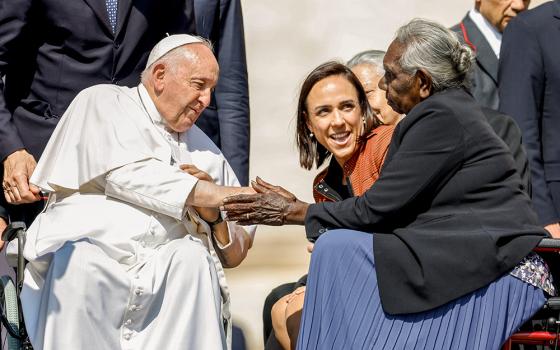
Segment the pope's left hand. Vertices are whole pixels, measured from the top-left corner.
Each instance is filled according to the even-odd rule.
[[[195,165],[191,164],[183,164],[179,166],[181,170],[191,175],[196,177],[200,180],[209,181],[209,182],[213,182],[213,180],[211,176],[207,173],[197,168]]]
[[[199,169],[193,164],[183,164],[179,166],[181,170],[203,181],[213,182],[212,177],[207,173]],[[194,206],[195,209],[204,220],[208,222],[213,222],[217,220],[220,213],[218,208],[199,207]]]

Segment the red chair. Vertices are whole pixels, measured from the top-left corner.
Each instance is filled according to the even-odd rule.
[[[560,344],[560,297],[550,297],[543,308],[529,321],[503,345],[502,350],[510,350],[514,344],[543,346],[546,349],[558,349]],[[560,291],[559,285],[560,279],[560,239],[543,239],[539,245],[534,249],[547,263],[552,273],[557,291]]]

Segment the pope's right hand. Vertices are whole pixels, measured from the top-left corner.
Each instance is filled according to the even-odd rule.
[[[11,204],[20,204],[36,202],[41,198],[39,188],[29,183],[29,180],[37,164],[33,156],[24,150],[18,150],[8,156],[3,162],[4,168],[3,180],[2,184],[5,200]]]

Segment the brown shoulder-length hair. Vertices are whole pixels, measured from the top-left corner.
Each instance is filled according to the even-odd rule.
[[[300,166],[308,170],[312,169],[314,164],[319,167],[330,157],[331,153],[314,138],[310,136],[310,132],[307,126],[307,122],[309,117],[307,109],[307,97],[314,86],[320,81],[331,76],[342,76],[353,85],[357,92],[358,96],[358,103],[363,117],[365,121],[364,135],[367,135],[374,128],[382,124],[372,111],[368,101],[367,96],[360,82],[353,72],[345,65],[339,62],[333,61],[329,61],[315,68],[307,77],[303,83],[300,91],[297,110],[296,140],[299,153]]]

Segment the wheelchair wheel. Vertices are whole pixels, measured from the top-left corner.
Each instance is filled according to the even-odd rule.
[[[9,325],[13,333],[19,334],[19,324],[18,303],[15,286],[12,280],[9,276],[2,276],[0,279],[0,301],[2,309],[2,313],[1,317],[4,318],[7,323],[2,322],[5,328]],[[4,348],[10,350],[17,350],[21,349],[21,344],[20,340],[12,336],[9,332],[5,330],[5,338],[2,336],[2,343],[0,348]],[[7,348],[3,347],[7,342]]]

